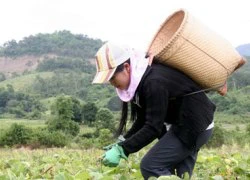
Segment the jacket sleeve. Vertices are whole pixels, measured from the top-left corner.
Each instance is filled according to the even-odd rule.
[[[161,83],[156,80],[150,80],[143,86],[142,91],[141,95],[140,93],[140,98],[143,98],[144,104],[143,102],[142,108],[144,108],[144,112],[145,112],[144,116],[140,117],[144,119],[137,119],[137,121],[143,122],[142,127],[135,133],[130,137],[123,142],[119,143],[124,149],[127,155],[128,154],[133,153],[138,151],[142,148],[150,143],[155,139],[160,136],[161,133],[164,125],[164,121],[166,117],[167,113],[168,99],[168,93],[167,89],[162,86]]]
[[[129,138],[133,135],[141,128],[143,124],[142,125],[139,121],[135,121],[132,125],[130,129],[128,131],[124,136],[125,139]]]

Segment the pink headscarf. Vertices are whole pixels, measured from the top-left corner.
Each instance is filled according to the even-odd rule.
[[[127,90],[123,90],[116,88],[116,91],[119,97],[122,101],[127,102],[131,101],[134,96],[136,90],[140,82],[142,77],[146,70],[149,64],[149,58],[145,58],[145,56],[146,54],[142,52],[134,50],[135,49],[130,49],[130,63],[131,69],[130,78],[130,82],[129,86]]]

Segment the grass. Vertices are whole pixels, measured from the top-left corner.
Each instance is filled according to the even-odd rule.
[[[250,123],[250,117],[249,115],[245,115],[235,114],[235,115],[223,113],[216,112],[214,120],[215,124],[222,124],[222,127],[227,130],[235,130],[237,126],[240,130],[245,130],[247,125]]]
[[[45,127],[46,125],[46,120],[34,120],[22,119],[4,118],[0,118],[0,132],[2,132],[4,130],[9,128],[12,124],[16,123],[24,125],[33,129],[39,128],[41,127]],[[83,134],[92,133],[96,130],[95,129],[94,127],[90,127],[86,125],[81,124],[80,127],[80,133],[78,134]]]
[[[43,120],[35,120],[19,119],[14,119],[2,118],[4,119],[0,119],[0,131],[4,129],[6,129],[10,127],[13,123],[16,123],[24,125],[32,128],[45,127],[46,124],[44,123],[47,121]]]
[[[48,78],[52,76],[53,74],[53,72],[42,72],[38,73],[35,73],[24,75],[10,79],[5,80],[5,81],[0,82],[0,89],[1,87],[5,87],[9,84],[11,84],[15,90],[16,91],[23,91],[30,87],[38,75],[43,78]]]

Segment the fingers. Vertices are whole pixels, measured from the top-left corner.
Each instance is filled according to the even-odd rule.
[[[110,145],[106,146],[101,149],[106,150],[112,149],[110,148],[113,146]]]
[[[104,150],[108,150],[112,148],[115,144],[116,144],[118,143],[114,143],[109,145],[108,145],[102,148]]]
[[[105,158],[102,160],[102,163],[106,166],[111,167],[115,167],[119,165],[117,163],[113,163],[108,160]]]

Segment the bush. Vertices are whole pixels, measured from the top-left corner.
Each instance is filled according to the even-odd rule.
[[[0,145],[6,145],[11,146],[20,144],[25,145],[29,143],[32,138],[33,134],[32,129],[28,128],[23,125],[22,125],[15,123],[13,124],[12,124],[10,128],[6,130],[6,133],[2,136],[0,141]]]
[[[224,137],[225,131],[223,128],[219,127],[219,125],[215,125],[214,129],[213,127],[213,132],[212,136],[206,145],[208,147],[219,147],[223,145],[225,141],[225,135]]]
[[[100,129],[99,132],[98,143],[99,141],[98,145],[101,147],[105,146],[112,143],[113,141],[113,137],[111,131],[108,129]]]
[[[99,131],[102,129],[108,129],[112,132],[116,131],[115,130],[115,126],[116,124],[113,113],[108,109],[106,108],[102,108],[97,112],[95,125],[96,129],[96,133],[98,137],[99,135]]]
[[[40,111],[36,110],[35,110],[29,114],[28,117],[30,119],[41,119],[42,115],[42,113]]]
[[[67,145],[69,141],[67,137],[63,132],[59,131],[50,132],[47,130],[42,130],[36,134],[38,142],[41,145],[43,145],[47,147],[63,147]]]
[[[80,127],[78,123],[71,120],[64,120],[54,119],[50,121],[49,120],[48,126],[48,130],[51,132],[57,131],[61,131],[65,133],[66,134],[71,134],[69,135],[76,136],[80,131]]]
[[[115,97],[110,98],[109,102],[108,100],[107,108],[111,110],[112,111],[120,111],[122,106],[122,102],[119,98],[118,96],[113,96]]]
[[[82,111],[84,119],[84,122],[89,125],[91,126],[94,124],[92,124],[96,119],[96,114],[98,110],[97,105],[96,107],[95,103],[92,102],[88,102],[88,103],[84,105]]]
[[[250,124],[248,124],[246,128],[246,132],[249,136],[250,134]]]
[[[50,132],[57,131],[59,130],[64,132],[65,134],[69,134],[73,136],[75,136],[79,133],[80,129],[80,127],[78,123],[72,120],[73,116],[73,105],[72,98],[69,96],[63,96],[64,95],[57,97],[57,98],[54,105],[52,109],[52,113],[56,115],[49,121],[48,125],[48,129]]]
[[[15,114],[15,117],[18,118],[22,118],[26,116],[26,113],[19,107],[15,108],[13,108],[8,111],[12,114]]]
[[[93,138],[79,137],[78,135],[74,140],[75,144],[76,142],[79,148],[80,147],[85,149],[94,148],[92,147],[97,147],[97,142],[96,142],[97,140]]]

